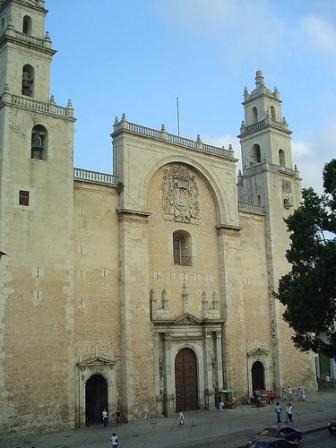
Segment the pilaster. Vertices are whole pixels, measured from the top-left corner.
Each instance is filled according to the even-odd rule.
[[[152,328],[150,319],[149,286],[148,282],[149,276],[148,268],[149,264],[148,255],[148,231],[147,226],[149,214],[147,213],[123,209],[118,211],[120,226],[120,317],[122,333],[121,340],[123,349],[121,353],[122,391],[122,410],[129,420],[140,418],[146,418],[156,414],[155,395],[155,389],[153,385],[155,381],[153,349],[153,339]],[[141,356],[139,356],[139,347],[141,347]]]
[[[239,389],[242,393],[247,392],[246,351],[245,319],[244,304],[242,290],[242,277],[240,257],[241,257],[241,250],[239,234],[239,228],[234,226],[218,225],[217,231],[220,254],[221,299],[221,312],[225,322],[223,326],[222,337],[222,357],[224,378],[223,381],[225,387],[231,387]]]

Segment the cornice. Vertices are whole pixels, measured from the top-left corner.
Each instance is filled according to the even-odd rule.
[[[224,230],[222,231],[228,230],[226,231],[238,232],[236,233],[240,232],[241,228],[242,227],[237,226],[234,226],[225,224],[220,224],[216,226],[217,231]]]
[[[122,217],[123,216],[131,216],[143,218],[147,219],[150,215],[151,217],[151,213],[142,211],[127,209],[117,209],[117,214]]]
[[[0,12],[6,8],[10,3],[14,3],[20,6],[26,7],[36,11],[41,12],[45,15],[48,13],[48,10],[43,7],[29,3],[28,3],[24,0],[2,0],[2,2],[0,2]]]
[[[250,94],[250,98],[242,103],[244,106],[252,102],[261,97],[266,97],[271,100],[280,104],[283,102],[279,99],[274,97],[275,96],[271,94],[273,93],[260,92],[262,93],[254,94]]]

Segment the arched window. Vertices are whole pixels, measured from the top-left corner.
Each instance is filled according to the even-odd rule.
[[[286,166],[285,155],[284,151],[281,148],[279,151],[279,162],[280,166],[284,167]]]
[[[259,195],[257,195],[257,205],[260,206],[261,206],[261,196]]]
[[[258,121],[258,115],[257,108],[255,107],[253,107],[252,111],[253,119],[253,123],[257,123]]]
[[[276,115],[274,106],[271,106],[271,119],[274,121],[276,121]]]
[[[187,231],[178,230],[173,233],[173,250],[174,264],[176,265],[191,266],[192,264],[191,240],[191,236]]]
[[[255,144],[252,146],[252,150],[251,157],[254,163],[261,163],[261,152],[259,144]]]
[[[46,160],[47,158],[47,131],[45,127],[41,125],[37,125],[32,129],[31,144],[31,159]]]
[[[23,67],[22,78],[22,95],[33,97],[34,95],[34,70],[32,66],[28,64]]]
[[[27,16],[24,16],[23,21],[23,25],[22,30],[24,34],[31,35],[32,29],[32,22],[31,17]]]

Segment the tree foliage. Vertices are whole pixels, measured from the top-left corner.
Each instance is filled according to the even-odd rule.
[[[276,296],[286,308],[283,317],[295,331],[294,342],[299,349],[306,351],[311,349],[315,352],[320,352],[332,357],[336,357],[336,158],[324,166],[323,175],[323,185],[325,193],[321,196],[317,195],[312,188],[302,190],[302,203],[286,221],[290,233],[291,245],[286,255],[287,260],[291,263],[292,267],[291,271],[280,279],[278,292]]]

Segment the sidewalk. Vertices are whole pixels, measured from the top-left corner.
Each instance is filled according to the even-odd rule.
[[[121,448],[176,448],[184,446],[190,448],[207,445],[213,447],[237,448],[246,446],[248,438],[266,426],[273,425],[275,421],[274,405],[261,408],[257,408],[245,405],[232,410],[226,409],[222,412],[214,411],[194,411],[185,413],[185,424],[183,428],[178,427],[176,418],[160,418],[118,425],[113,425],[107,428],[100,426],[95,426],[74,431],[61,432],[36,436],[12,437],[0,441],[0,448],[104,448],[110,448],[110,436],[114,431],[118,434]],[[293,424],[305,432],[326,428],[327,422],[331,416],[336,414],[336,390],[332,390],[314,393],[308,396],[306,402],[293,402],[294,420]],[[286,407],[283,401],[282,408]]]

